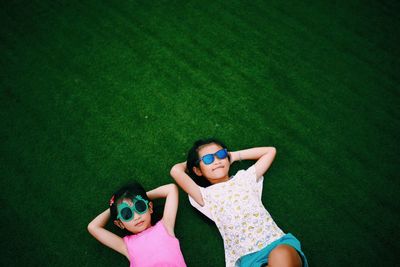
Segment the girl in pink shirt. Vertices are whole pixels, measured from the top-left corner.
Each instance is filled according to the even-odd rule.
[[[178,190],[175,184],[164,185],[150,191],[146,192],[140,184],[133,183],[123,187],[114,194],[110,200],[110,207],[100,214],[89,223],[88,230],[98,241],[127,257],[130,262],[130,267],[186,267],[185,261],[181,252],[179,242],[174,233],[174,228],[178,205]],[[153,212],[153,203],[150,201],[158,198],[166,198],[163,215],[162,219],[153,226],[151,224],[151,216]],[[129,230],[132,234],[122,238],[106,229],[105,226],[110,218],[118,228]]]

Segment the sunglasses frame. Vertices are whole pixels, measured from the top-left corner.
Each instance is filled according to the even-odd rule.
[[[205,165],[209,165],[211,164],[215,161],[215,157],[218,157],[220,159],[224,159],[228,157],[228,152],[226,148],[223,148],[212,154],[207,154],[201,157],[198,161],[199,164],[200,160],[201,162],[202,160]],[[206,157],[210,157],[211,155],[212,159],[211,162],[208,163],[204,161],[205,156]],[[218,153],[222,152],[220,151],[224,151],[225,152],[225,156],[221,158],[218,154]]]
[[[118,213],[117,218],[118,219],[124,222],[128,222],[132,220],[134,217],[134,213],[141,215],[147,212],[149,208],[149,204],[148,206],[149,201],[144,199],[139,195],[137,195],[133,200],[132,198],[133,205],[131,206],[125,202],[123,202],[117,206]],[[131,210],[132,214],[131,218],[125,220],[121,214],[121,212],[124,208],[128,208]],[[135,207],[136,202],[139,202],[137,201],[142,201],[144,202],[146,207],[144,211],[143,212],[139,212]]]

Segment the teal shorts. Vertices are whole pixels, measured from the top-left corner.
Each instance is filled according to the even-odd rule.
[[[308,263],[306,257],[302,251],[300,241],[296,237],[289,233],[275,241],[270,244],[264,248],[256,252],[251,253],[241,257],[236,263],[235,266],[246,267],[257,267],[264,266],[268,264],[268,257],[272,250],[276,247],[283,244],[288,245],[294,248],[298,253],[302,259],[303,267],[308,267]]]

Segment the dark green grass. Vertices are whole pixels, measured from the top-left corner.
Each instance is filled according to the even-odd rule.
[[[215,136],[225,141],[233,150],[257,146],[274,145],[278,150],[278,155],[264,182],[263,202],[283,231],[293,233],[300,239],[311,266],[393,266],[397,264],[399,211],[399,95],[399,5],[393,1],[349,1],[345,3],[253,1],[249,4],[239,1],[158,1],[154,4],[147,1],[67,1],[10,1],[0,5],[1,30],[0,38],[1,186],[2,190],[1,265],[22,266],[127,266],[127,261],[121,256],[98,243],[86,231],[87,223],[105,208],[111,193],[120,185],[132,179],[138,180],[148,189],[170,182],[169,169],[175,163],[183,160],[193,141],[201,137]],[[188,266],[224,266],[223,244],[216,227],[192,209],[182,191],[176,231]],[[240,163],[235,169],[247,167],[249,163]]]

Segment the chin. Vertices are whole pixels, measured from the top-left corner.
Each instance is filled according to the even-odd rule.
[[[224,182],[224,177],[225,177],[227,176],[222,176],[220,177],[213,177],[212,179],[208,179],[211,184],[215,184],[217,183]]]
[[[218,170],[217,172],[215,172],[213,176],[215,177],[212,179],[222,179],[228,176],[229,176],[227,172],[223,169]]]
[[[151,222],[142,222],[144,223],[138,226],[133,226],[134,229],[131,229],[134,231],[131,231],[131,232],[136,234],[141,232],[147,229],[151,226]]]

